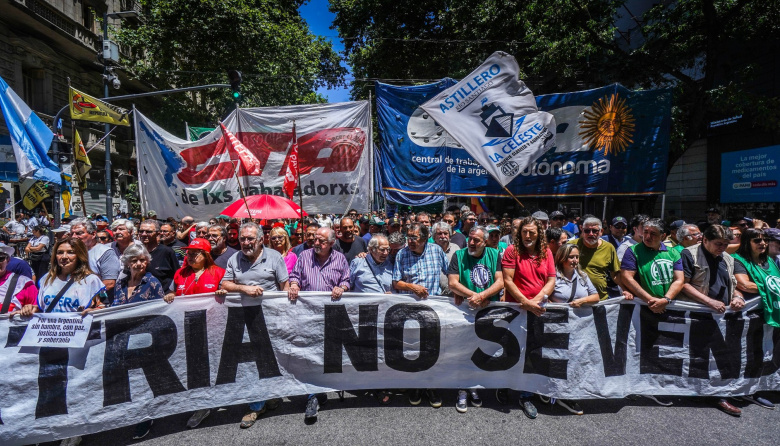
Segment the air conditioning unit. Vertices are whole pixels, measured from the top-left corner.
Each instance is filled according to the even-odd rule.
[[[110,62],[119,63],[119,49],[118,44],[110,40],[105,39],[102,43],[102,52],[103,58],[105,62]]]

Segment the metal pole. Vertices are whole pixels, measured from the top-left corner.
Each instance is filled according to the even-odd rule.
[[[60,208],[61,188],[61,184],[53,186],[53,203],[52,210],[54,219],[53,226],[55,228],[59,227],[61,222],[61,212]],[[53,143],[53,155],[58,167],[58,168],[61,173],[62,169],[60,159],[60,151],[59,149],[60,141],[56,139]]]
[[[110,136],[105,139],[105,170],[106,192],[106,217],[110,223],[113,219],[113,209],[111,185],[111,171],[110,148]],[[104,85],[104,98],[109,98],[108,73],[108,65],[104,60],[104,75],[103,79]],[[108,13],[103,13],[103,37],[104,41],[108,40],[108,26],[107,22],[108,18]],[[106,135],[110,132],[110,124],[106,123],[104,129]]]
[[[608,197],[606,196],[604,196],[603,204],[602,221],[606,220],[606,213],[608,201]]]
[[[662,195],[661,212],[661,219],[664,219],[665,217],[665,205],[666,195],[664,194]]]

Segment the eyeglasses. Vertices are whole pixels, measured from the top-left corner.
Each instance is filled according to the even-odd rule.
[[[154,234],[158,231],[150,230],[139,230],[139,234]]]
[[[553,217],[552,220],[557,221],[561,221],[565,219],[562,217]]]
[[[273,236],[269,238],[271,239],[269,240],[276,241],[282,240],[285,238],[282,236]]]
[[[191,250],[193,249],[189,250],[188,249],[187,256],[192,257],[196,257],[196,256],[204,253],[204,251],[200,250]]]
[[[376,252],[377,251],[381,253],[388,253],[392,250],[389,248],[376,248]]]
[[[10,257],[6,255],[2,254],[4,255],[0,255],[0,262],[4,262],[9,260]]]
[[[595,234],[601,231],[599,230],[601,229],[593,228],[586,228],[582,230],[583,233],[590,234]]]
[[[210,239],[214,238],[217,239],[222,237],[221,235],[217,234],[207,234],[205,238]]]
[[[412,241],[419,241],[421,237],[419,236],[407,236],[407,240]]]
[[[751,238],[751,242],[758,244],[762,243],[768,243],[767,239],[766,239],[762,237]]]
[[[257,237],[240,237],[239,240],[241,242],[255,242],[257,239]]]
[[[108,241],[109,239],[110,238],[106,236],[102,236],[97,238],[101,241]]]

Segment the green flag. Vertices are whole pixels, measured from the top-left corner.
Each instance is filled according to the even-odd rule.
[[[193,127],[188,127],[189,133],[188,137],[190,141],[196,141],[215,130],[215,128]]]

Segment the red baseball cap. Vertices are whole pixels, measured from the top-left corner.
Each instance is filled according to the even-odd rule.
[[[211,249],[211,245],[206,239],[200,238],[196,238],[191,241],[189,246],[181,248],[184,249],[197,249],[202,250],[210,254]]]

